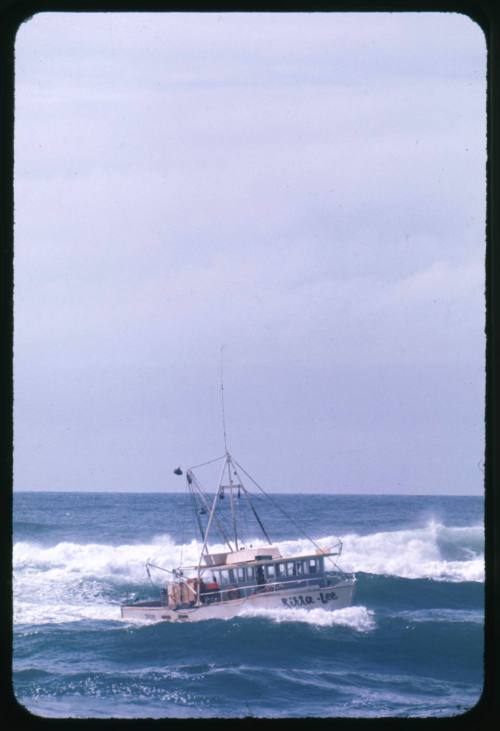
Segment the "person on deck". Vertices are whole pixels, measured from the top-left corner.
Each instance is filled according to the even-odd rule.
[[[265,590],[264,586],[266,582],[263,566],[258,566],[257,568],[256,575],[256,579],[258,587],[256,591],[261,592]]]

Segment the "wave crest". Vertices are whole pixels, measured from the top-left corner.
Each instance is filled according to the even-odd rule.
[[[260,608],[245,610],[238,616],[264,618],[276,623],[289,622],[300,622],[322,627],[330,627],[336,625],[350,628],[359,632],[367,632],[375,629],[376,624],[373,618],[373,613],[363,606],[353,606],[333,611],[329,611],[321,608],[308,609],[288,609],[284,608],[268,609]]]
[[[14,547],[14,595],[15,621],[25,623],[58,622],[86,618],[119,619],[119,603],[133,595],[156,595],[158,589],[150,587],[145,570],[146,560],[153,560],[165,568],[174,568],[181,561],[187,564],[196,564],[201,544],[194,541],[182,548],[167,535],[154,537],[148,544],[105,545],[64,542],[48,547],[25,541],[16,543]],[[351,534],[343,536],[342,568],[356,572],[413,579],[430,579],[452,582],[480,582],[484,579],[483,526],[449,527],[432,522],[423,528],[381,532],[364,535]],[[314,615],[322,610],[290,610],[294,622],[303,612],[306,621],[318,624],[325,622],[339,623],[351,614],[346,610],[338,610],[333,621],[330,613]],[[284,556],[311,551],[310,543],[305,539],[276,542]],[[288,621],[286,608],[268,616],[276,621]],[[334,536],[325,536],[317,539],[319,545],[326,547],[334,544]],[[158,588],[167,578],[165,573],[156,571],[152,576]],[[214,544],[210,548],[215,552],[223,550],[223,546]],[[253,546],[265,545],[263,541],[255,540]]]
[[[432,579],[444,581],[471,581],[480,582],[484,580],[484,530],[482,526],[460,527],[447,527],[431,521],[427,526],[423,528],[375,533],[362,536],[350,534],[343,537],[343,565],[346,569],[374,574],[389,575],[412,579]]]

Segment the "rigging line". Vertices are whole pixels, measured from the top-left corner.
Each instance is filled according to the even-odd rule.
[[[200,516],[198,504],[194,491],[193,486],[188,482],[188,488],[190,492],[192,501],[192,505],[194,516],[197,522],[201,537],[203,541],[204,534],[202,522]]]
[[[237,552],[239,550],[238,541],[237,530],[236,515],[234,506],[233,491],[233,480],[231,472],[232,464],[229,456],[226,464],[227,464],[228,477],[229,481],[230,493],[230,502],[233,530],[235,544]]]
[[[252,502],[246,490],[244,488],[244,493],[248,501],[255,518],[259,525],[266,539],[270,545],[272,545],[272,541],[269,536]]]
[[[248,492],[242,482],[241,478],[236,469],[235,468],[235,472],[244,494],[248,502],[253,514],[265,537],[270,545],[272,545],[272,542],[255,508]],[[243,468],[239,468],[244,472]],[[248,474],[247,476],[252,479]],[[234,461],[237,465],[236,461]]]
[[[209,532],[211,527],[212,522],[215,512],[221,489],[223,477],[226,465],[227,459],[227,455],[221,472],[217,489],[213,501],[205,532],[204,542],[202,547],[198,564],[198,579],[200,579],[201,563],[204,551],[206,550],[208,543]],[[198,583],[198,588],[200,585]]]
[[[247,536],[249,527],[248,522],[248,511],[241,506],[241,492],[246,493],[246,490],[238,473],[236,467],[231,460],[231,466],[234,476],[237,480],[238,484],[234,484],[234,489],[238,489],[238,498],[236,502],[237,507],[236,510],[236,517],[239,524],[244,526]],[[241,540],[243,540],[243,532],[240,531]],[[246,494],[247,501],[249,496]],[[250,505],[251,507],[251,500]]]
[[[231,529],[224,525],[224,516],[220,515],[220,522],[217,516],[217,511],[220,507],[220,503],[218,501],[220,494],[224,489],[223,482],[228,457],[226,454],[224,465],[223,465],[216,492],[214,498],[214,503],[212,503],[211,514],[220,534],[229,547],[230,552],[233,554],[234,550],[229,539],[226,534],[226,529],[229,534]],[[207,526],[207,533],[204,535],[208,536],[208,523]],[[207,553],[208,551],[208,542],[207,544]],[[214,510],[214,505],[216,506]]]
[[[272,498],[240,464],[234,460],[236,464],[242,471],[254,484],[278,509],[284,516],[288,518],[303,535],[319,550],[323,551],[323,548],[317,544],[291,516]],[[342,549],[342,542],[339,538],[338,541],[337,546],[339,546],[339,556]],[[330,561],[335,564],[334,560]]]
[[[225,346],[223,344],[220,349],[221,360],[220,361],[221,388],[221,397],[222,417],[223,433],[224,439],[224,443],[226,454],[226,456],[228,452],[227,447],[227,439],[226,430],[225,413],[224,396],[223,373],[223,350]]]
[[[186,530],[186,523],[189,516],[190,502],[189,498],[190,488],[189,482],[186,479],[187,489],[185,494],[186,498],[186,504],[182,512],[181,537],[181,544],[179,560],[179,565],[182,565],[183,560],[184,546],[184,541]]]
[[[204,493],[202,489],[199,481],[193,473],[191,473],[191,477],[196,488],[198,492],[202,498],[204,502],[204,506],[207,510],[209,514],[211,510],[208,497]],[[224,529],[222,524],[219,520],[216,514],[213,515],[214,519],[221,536],[223,540],[228,546],[231,552],[233,552],[233,549]],[[202,541],[204,538],[204,532],[202,535]]]
[[[216,462],[221,460],[225,458],[225,455],[219,457],[200,464],[186,468],[189,470],[193,470]]]
[[[234,475],[238,481],[239,485],[235,485],[235,489],[238,490],[237,494],[236,505],[236,517],[239,528],[240,538],[243,543],[243,512],[241,507],[242,503],[241,498],[241,480],[237,476],[236,471],[233,466]]]
[[[242,502],[241,510],[242,518],[244,523],[245,537],[245,542],[248,542],[249,537],[250,533],[250,527],[249,512],[246,503],[244,505],[242,500],[237,502]],[[235,469],[239,483],[241,484],[241,479]],[[242,484],[241,490],[245,496],[245,489]]]

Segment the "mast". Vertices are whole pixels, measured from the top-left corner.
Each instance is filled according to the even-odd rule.
[[[221,410],[225,455],[216,493],[213,499],[205,531],[203,537],[203,543],[199,558],[197,569],[198,582],[197,587],[197,604],[200,605],[200,585],[202,565],[204,553],[208,558],[208,540],[211,527],[214,519],[220,529],[222,528],[215,515],[218,500],[221,496],[224,489],[224,476],[227,468],[230,503],[235,549],[239,551],[237,518],[234,503],[234,494],[235,485],[232,474],[232,468],[237,477],[239,489],[242,489],[252,511],[267,541],[271,544],[271,541],[257,513],[249,495],[240,478],[232,459],[231,455],[228,451],[225,412],[224,390],[223,351],[225,346],[221,344],[220,353],[220,374]],[[188,483],[191,487],[192,476],[191,467],[188,471]],[[232,547],[222,531],[223,537],[232,553]],[[208,505],[200,490],[198,490],[207,509]],[[206,559],[207,567],[209,564]],[[201,529],[201,521],[199,523]]]
[[[227,463],[227,453],[224,461],[218,486],[213,500],[211,509],[205,532],[204,540],[199,559],[197,570],[197,576],[198,580],[197,585],[197,593],[196,602],[198,606],[201,602],[200,598],[201,572],[201,566],[204,552],[206,551],[209,533],[214,516],[217,503],[221,489],[224,473]]]
[[[233,529],[235,546],[237,552],[239,550],[237,530],[236,515],[234,506],[233,493],[234,486],[231,472],[232,464],[231,457],[229,453],[227,453],[227,462],[229,479],[230,495],[230,502],[232,517]]]
[[[199,577],[202,559],[207,546],[209,533],[215,513],[218,498],[221,491],[222,484],[225,468],[226,470],[227,461],[228,457],[226,455],[222,469],[220,478],[218,486],[212,504],[209,517],[206,528],[205,532],[203,545],[201,550],[200,557],[198,565],[198,577]]]
[[[230,504],[232,520],[234,540],[237,552],[239,549],[237,527],[236,514],[234,504],[233,488],[234,488],[231,471],[232,461],[227,446],[227,439],[225,413],[224,391],[223,352],[225,346],[223,344],[220,349],[220,372],[221,384],[220,388],[221,392],[221,399],[222,421],[224,443],[229,484]]]
[[[200,486],[192,470],[194,468],[189,468],[187,471],[187,480],[191,493],[194,498],[194,488],[201,499],[203,508],[209,516],[210,515],[211,507]],[[222,538],[229,548],[230,552],[234,551],[222,525],[219,521],[215,512],[214,517],[214,521],[216,524]],[[203,542],[205,533],[197,512],[197,506],[195,503],[194,507],[197,514],[197,521],[200,529],[201,539]]]
[[[227,441],[226,429],[225,416],[224,393],[223,378],[223,350],[225,346],[223,344],[220,349],[220,365],[221,387],[221,396],[222,418],[223,432],[225,452],[228,456]]]

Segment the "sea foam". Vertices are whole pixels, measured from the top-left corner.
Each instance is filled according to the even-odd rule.
[[[333,611],[329,611],[321,608],[308,609],[288,609],[284,608],[268,609],[250,609],[242,611],[239,616],[264,618],[276,623],[287,622],[301,622],[321,627],[342,626],[361,632],[367,632],[375,629],[376,624],[373,618],[373,613],[363,606],[353,606]]]
[[[413,579],[422,578],[456,582],[469,581],[480,582],[484,580],[484,555],[482,550],[484,531],[483,526],[463,527],[446,527],[438,523],[432,522],[423,528],[375,533],[362,536],[350,534],[343,537],[343,565],[345,569],[375,574],[390,575]]]
[[[176,544],[169,535],[154,536],[150,543],[111,546],[106,544],[62,542],[50,547],[24,541],[16,543],[13,551],[15,621],[25,623],[69,621],[86,618],[119,619],[119,604],[131,593],[149,584],[144,565],[148,559],[168,570],[182,563],[196,565],[201,544],[194,541],[182,547]],[[380,532],[364,535],[350,534],[343,536],[343,552],[339,562],[344,570],[414,579],[424,578],[451,582],[480,582],[484,579],[483,526],[463,527],[449,527],[432,522],[423,528]],[[284,556],[311,551],[311,544],[305,539],[276,542]],[[278,621],[290,611],[296,619],[302,611],[312,622],[315,610],[287,610],[282,608],[274,619]],[[159,569],[151,569],[151,577],[157,588],[170,576]],[[324,536],[314,540],[322,547],[334,546],[337,539],[333,536]],[[215,552],[223,550],[222,545],[214,543],[210,548]],[[262,541],[254,540],[253,546],[265,545]],[[336,622],[340,622],[343,615],[336,613]]]

